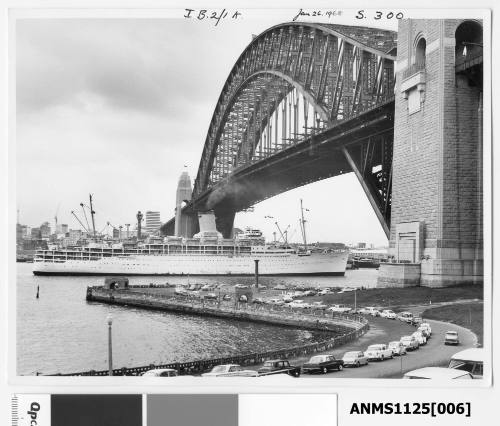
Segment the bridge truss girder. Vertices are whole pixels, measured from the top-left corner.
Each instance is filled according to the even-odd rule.
[[[327,128],[377,106],[393,96],[394,80],[394,57],[386,53],[394,44],[393,33],[381,30],[321,24],[289,23],[271,28],[253,40],[234,65],[217,103],[209,129],[193,191],[195,197],[224,179],[237,168],[260,160]]]

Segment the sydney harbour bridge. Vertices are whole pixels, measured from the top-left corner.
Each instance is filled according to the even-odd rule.
[[[482,28],[477,22],[429,20],[400,25],[398,42],[398,32],[372,28],[319,23],[291,22],[271,27],[253,39],[234,64],[218,98],[208,130],[192,192],[183,195],[177,216],[163,225],[162,234],[174,235],[175,230],[185,237],[191,237],[198,229],[197,212],[214,211],[217,228],[226,238],[231,238],[235,214],[263,200],[294,188],[327,178],[354,172],[394,249],[400,240],[394,221],[393,195],[395,136],[395,118],[400,112],[407,122],[399,121],[402,128],[412,127],[410,121],[426,109],[430,109],[434,74],[442,80],[446,71],[455,79],[455,100],[462,81],[468,88],[473,87],[471,94],[476,110],[482,96]],[[413,251],[419,252],[407,263],[419,263],[426,247],[422,241],[432,236],[434,218],[423,214],[411,220],[416,223]],[[443,87],[435,100],[445,98],[448,88]],[[475,242],[482,233],[482,223],[476,226]],[[412,169],[403,165],[408,159],[401,154],[401,169]],[[436,240],[449,240],[448,236],[436,234]],[[399,213],[398,221],[406,222],[405,214]],[[427,218],[428,232],[421,225]],[[433,70],[433,62],[438,64],[439,70]],[[437,36],[429,29],[438,28]],[[424,29],[420,32],[415,29],[420,25]],[[427,125],[421,118],[420,127]],[[406,203],[400,210],[408,210]]]
[[[305,184],[344,173],[355,171],[387,235],[390,219],[390,193],[394,104],[394,56],[396,32],[326,24],[289,23],[273,27],[256,37],[240,56],[231,71],[218,100],[209,128],[191,198],[182,212],[189,217],[199,211],[214,210],[219,231],[226,237],[230,237],[235,213],[269,197]],[[173,222],[164,227],[167,234],[173,234]]]

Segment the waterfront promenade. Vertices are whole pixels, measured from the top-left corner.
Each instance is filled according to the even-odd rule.
[[[123,290],[111,290],[100,287],[87,287],[87,301],[113,304],[137,308],[159,310],[184,314],[210,316],[232,320],[264,323],[286,327],[300,328],[323,332],[326,336],[323,341],[271,351],[265,351],[221,358],[196,360],[188,362],[115,369],[113,375],[137,375],[153,368],[174,368],[181,374],[196,374],[211,369],[214,365],[232,363],[243,365],[252,365],[259,364],[268,359],[279,358],[294,358],[313,353],[326,351],[355,340],[364,334],[369,328],[368,322],[360,316],[332,314],[326,314],[321,310],[307,312],[299,312],[282,307],[270,307],[259,305],[221,303],[217,301],[201,301],[197,299],[181,298],[137,291]],[[108,374],[108,370],[71,373],[67,375],[94,375],[99,376]]]

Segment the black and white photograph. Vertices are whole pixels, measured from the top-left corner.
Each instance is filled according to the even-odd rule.
[[[151,15],[116,14],[20,15],[12,17],[15,138],[10,139],[10,190],[16,205],[8,226],[16,228],[9,285],[14,294],[15,339],[14,376],[91,378],[125,376],[171,385],[184,376],[201,383],[227,383],[228,376],[263,385],[277,380],[292,389],[319,379],[361,384],[358,379],[392,379],[403,384],[409,379],[432,379],[449,387],[466,379],[483,386],[491,383],[491,120],[489,12],[484,10],[451,11],[346,9],[240,9],[227,3],[226,8],[182,8]]]

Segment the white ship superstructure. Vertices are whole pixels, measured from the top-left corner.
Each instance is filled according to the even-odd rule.
[[[248,235],[233,239],[223,239],[213,233],[209,235],[197,235],[198,238],[167,237],[160,243],[141,244],[133,247],[121,244],[107,245],[97,244],[69,249],[38,250],[35,256],[33,270],[35,275],[108,275],[117,274],[140,275],[253,275],[255,270],[255,260],[259,261],[259,274],[264,275],[344,275],[346,267],[348,252],[343,250],[322,250],[305,252],[286,245],[267,245],[262,243],[261,234]]]

